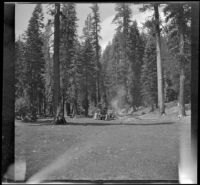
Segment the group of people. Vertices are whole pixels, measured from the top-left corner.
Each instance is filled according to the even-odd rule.
[[[66,120],[65,120],[64,116],[63,116],[59,114],[56,116],[55,123],[59,125],[66,124],[67,124]]]
[[[106,109],[108,108],[104,108],[102,109],[98,108],[95,112],[94,115],[94,119],[97,120],[105,120],[114,119],[115,115],[114,117],[113,111]]]

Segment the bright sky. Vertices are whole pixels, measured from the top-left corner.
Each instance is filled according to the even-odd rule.
[[[99,3],[99,7],[101,23],[101,35],[102,39],[100,40],[100,44],[102,48],[103,51],[110,40],[111,42],[115,31],[116,25],[111,23],[115,15],[115,3]],[[16,39],[27,29],[28,23],[32,15],[33,9],[34,11],[35,4],[16,3],[15,22],[15,29]],[[85,21],[88,14],[92,12],[90,8],[92,4],[90,3],[77,3],[76,8],[77,15],[78,21],[78,35],[81,36]],[[153,11],[148,11],[144,13],[138,11],[142,4],[133,4],[132,2],[131,6],[132,12],[132,20],[136,20],[138,24],[139,27],[142,27],[142,23],[152,15],[153,15]],[[47,4],[43,4],[43,11],[45,20],[49,19],[46,13],[47,8]],[[163,14],[161,10],[160,12],[161,18],[163,18]]]

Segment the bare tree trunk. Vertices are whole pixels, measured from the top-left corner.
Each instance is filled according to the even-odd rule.
[[[54,96],[54,120],[56,117],[59,109],[60,95],[60,76],[59,59],[59,32],[60,22],[59,17],[60,5],[59,3],[55,3],[55,8],[56,12],[55,16],[54,25],[55,29],[54,34],[54,61],[53,65],[54,73],[54,90],[53,88]]]
[[[64,104],[65,106],[64,94],[62,92],[62,104],[61,113],[64,117]]]
[[[156,29],[156,40],[157,56],[157,73],[158,89],[158,102],[160,113],[161,115],[165,113],[164,102],[164,97],[163,80],[162,64],[161,55],[161,47],[160,32],[159,23],[159,19],[158,4],[154,4],[155,19],[156,23],[155,27]]]
[[[97,32],[98,28],[97,22],[95,19],[95,37],[96,41],[95,43],[96,47],[95,45],[96,52],[95,50],[96,54],[96,71],[97,69],[96,78],[96,103],[98,104],[100,100],[100,96],[99,91],[100,93],[99,88],[99,76],[100,72],[99,69],[100,71],[99,64],[99,57],[100,59],[99,54],[99,43],[98,34],[98,30]]]
[[[66,108],[67,116],[70,116],[71,112],[71,107],[69,102],[66,102]]]
[[[40,92],[38,95],[38,114],[41,115],[42,113],[42,94]]]
[[[55,11],[56,9],[54,24],[55,29],[54,34],[54,61],[53,65],[54,75],[54,87],[53,91],[54,95],[54,122],[56,125],[57,121],[57,118],[65,120],[62,109],[62,103],[60,91],[60,69],[59,52],[60,34],[60,5],[59,3],[55,3]]]
[[[44,95],[43,102],[43,113],[45,117],[46,115],[46,107],[47,109],[46,103],[46,99]]]

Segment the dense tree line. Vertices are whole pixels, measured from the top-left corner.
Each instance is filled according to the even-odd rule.
[[[154,16],[145,22],[144,27],[146,31],[139,32],[137,26],[137,22],[127,21],[129,9],[128,11],[129,4],[118,4],[116,7],[116,16],[114,20],[121,16],[117,23],[119,25],[112,42],[106,48],[102,56],[103,71],[105,84],[108,98],[110,103],[112,101],[112,97],[116,97],[116,91],[123,86],[127,86],[126,104],[133,107],[133,110],[140,106],[150,106],[153,110],[159,107],[159,98],[158,94],[162,93],[160,113],[164,113],[164,102],[168,102],[174,100],[178,100],[180,107],[180,114],[184,116],[184,104],[190,102],[190,76],[191,72],[190,61],[190,53],[191,45],[190,40],[191,8],[189,4],[173,4],[166,5],[163,11],[166,15],[166,26],[159,26],[159,35],[158,33],[157,23],[162,24],[159,20],[159,15],[155,16],[159,4],[155,3],[151,4],[147,4],[140,10],[143,11],[150,9],[154,11]],[[124,47],[123,28],[126,24],[129,30],[126,35],[128,39],[126,47]],[[158,60],[162,63],[160,72],[160,76],[158,79]],[[184,44],[184,49],[180,47],[181,39]],[[126,51],[128,56],[128,60],[122,53]],[[158,82],[162,77],[162,82],[158,87]],[[158,58],[158,51],[161,51],[160,55]],[[180,28],[181,21],[183,28]],[[123,83],[119,81],[125,79]],[[181,33],[179,29],[184,30]],[[184,37],[180,35],[184,33]],[[127,69],[123,69],[126,65]],[[187,73],[183,72],[187,69]]]
[[[44,78],[43,78],[45,63],[43,51],[42,47],[43,47],[42,35],[43,21],[43,15],[41,5],[37,4],[33,12],[32,16],[29,22],[28,28],[26,32],[26,42],[24,43],[18,40],[18,48],[21,52],[17,54],[17,63],[16,73],[20,73],[22,69],[22,74],[18,76],[20,77],[15,79],[22,83],[20,88],[16,90],[16,94],[20,93],[18,90],[23,87],[23,94],[21,94],[22,100],[28,109],[31,114],[32,120],[36,120],[36,113],[41,114],[43,104],[44,94]],[[21,70],[17,67],[22,66]],[[20,58],[22,58],[22,64],[20,59]]]
[[[185,111],[184,104],[190,102],[190,69],[191,55],[190,51],[191,47],[190,35],[191,19],[191,9],[190,5],[185,3],[165,5],[164,12],[166,19],[166,26],[161,28],[158,11],[159,3],[143,5],[142,11],[149,9],[154,10],[154,16],[145,22],[143,32],[139,29],[136,21],[132,21],[132,17],[131,4],[125,3],[116,4],[116,14],[112,22],[117,27],[112,42],[109,43],[103,52],[101,52],[100,42],[101,21],[98,4],[96,3],[91,6],[91,13],[87,16],[81,37],[79,38],[77,32],[77,26],[76,3],[57,3],[48,7],[51,17],[46,24],[44,24],[41,4],[36,5],[31,18],[26,33],[16,41],[16,64],[15,77],[16,112],[23,116],[28,112],[32,120],[37,119],[37,115],[50,115],[55,117],[59,115],[65,116],[65,114],[75,116],[81,113],[88,117],[98,107],[102,105],[107,107],[112,105],[112,100],[117,96],[119,89],[124,89],[125,92],[121,98],[121,105],[131,108],[134,112],[141,106],[150,106],[152,111],[156,108],[160,108],[160,113],[164,113],[164,102],[170,101],[178,99],[180,107],[180,114],[185,116]]]

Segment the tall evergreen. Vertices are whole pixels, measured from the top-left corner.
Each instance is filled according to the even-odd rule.
[[[161,115],[165,113],[164,98],[163,75],[163,71],[161,55],[161,44],[160,31],[160,27],[159,23],[160,21],[158,8],[158,4],[156,2],[154,5],[155,22],[155,30],[156,40],[157,56],[157,73],[158,94],[158,101],[160,113]]]
[[[122,52],[124,51],[122,46],[123,34],[120,32],[118,30],[114,37],[112,43],[112,59],[111,61],[113,69],[113,76],[116,87],[117,85],[121,85],[125,86],[125,84],[127,76],[128,63],[125,63],[124,53]]]
[[[101,94],[102,94],[107,97],[107,101],[109,101],[112,99],[109,97],[113,97],[110,92],[113,86],[116,85],[116,81],[115,71],[113,69],[112,62],[110,61],[113,61],[113,55],[112,46],[110,42],[106,47],[102,55],[101,60],[102,71],[101,72],[101,78],[102,82],[101,87]]]
[[[75,52],[71,62],[69,74],[70,74],[69,80],[70,80],[69,88],[68,92],[68,97],[70,100],[73,106],[72,111],[74,116],[78,114],[79,114],[81,104],[80,95],[80,90],[81,92],[80,86],[82,75],[81,66],[82,68],[81,62],[82,58],[81,57],[81,46],[79,42],[77,41],[76,40],[75,48]]]
[[[55,3],[55,11],[54,28],[54,47],[53,66],[53,80],[54,78],[53,91],[54,109],[54,124],[58,124],[61,120],[58,119],[60,119],[64,120],[61,122],[66,122],[64,116],[64,111],[63,109],[61,96],[60,89],[60,3]]]
[[[76,78],[78,74],[77,51],[77,42],[78,44],[77,35],[77,24],[76,7],[75,3],[67,3],[65,4],[61,4],[63,5],[61,11],[61,40],[60,38],[61,44],[60,48],[61,50],[61,74],[62,78],[61,80],[62,101],[63,109],[66,103],[67,102],[72,104],[73,108],[73,113],[77,115],[77,93],[78,87]]]
[[[141,86],[140,88],[140,83],[141,67],[143,62],[142,57],[143,59],[144,48],[144,44],[141,37],[137,26],[137,22],[135,21],[134,21],[130,28],[130,32],[129,49],[128,53],[130,64],[129,63],[128,80],[128,84],[129,88],[128,95],[129,102],[133,108],[134,110],[139,106],[141,102],[140,103],[141,98],[140,93]]]
[[[130,4],[124,3],[118,3],[115,8],[116,14],[113,20],[113,22],[117,24],[117,30],[125,34],[124,35],[125,39],[126,37],[125,33],[126,34],[128,34],[129,30],[129,26],[131,21],[131,15],[132,13],[130,8]]]
[[[152,109],[151,110],[153,111],[155,107],[156,104],[157,106],[157,77],[156,58],[156,47],[154,38],[150,37],[149,38],[145,47],[142,69],[141,74],[141,80],[140,82],[142,87],[141,92],[143,99],[144,104],[149,105],[150,105]]]
[[[101,70],[100,61],[100,49],[99,40],[101,39],[100,34],[101,29],[100,22],[101,22],[100,20],[99,7],[97,3],[96,3],[91,7],[92,11],[92,36],[93,41],[92,41],[94,48],[95,52],[96,70],[96,102],[97,104],[100,100],[101,99],[100,94],[100,68]]]
[[[26,43],[24,42],[19,38],[16,42],[15,45],[15,97],[17,98],[25,96],[26,82],[25,84],[26,72],[26,66],[25,55],[25,51]]]
[[[85,80],[83,81],[84,97],[82,103],[83,107],[85,111],[85,116],[88,116],[88,111],[90,104],[90,103],[95,102],[96,88],[96,79],[95,81],[96,74],[95,65],[96,67],[95,60],[95,52],[93,48],[92,42],[91,31],[92,22],[91,21],[91,15],[89,14],[85,22],[85,26],[83,29],[83,38],[84,38],[82,50],[82,70],[83,76],[81,77]]]
[[[127,83],[127,94],[125,98],[126,103],[135,108],[139,106],[141,102],[140,87],[140,80],[141,66],[143,62],[142,57],[143,59],[144,47],[144,42],[138,30],[136,21],[130,26],[129,35],[129,39],[127,43],[128,47],[127,48],[127,52],[128,62],[127,67],[124,63],[122,43],[123,41],[123,33],[118,30],[114,36],[112,43],[109,44],[104,51],[102,57],[102,65],[104,73],[104,85],[105,85],[108,102],[111,102],[113,98],[117,95],[118,88],[124,86],[125,79]],[[127,68],[128,65],[128,70]],[[127,101],[126,99],[127,96]]]
[[[37,119],[36,118],[36,112],[41,113],[41,106],[40,102],[42,101],[44,94],[43,95],[44,83],[43,77],[45,61],[44,60],[44,56],[42,50],[43,43],[42,36],[43,20],[43,16],[41,4],[37,4],[33,12],[31,19],[30,19],[27,31],[26,51],[25,55],[26,59],[26,68],[27,66],[26,74],[26,78],[28,86],[27,94],[28,94],[30,102],[30,107],[33,120]]]
[[[122,33],[120,41],[121,43],[122,53],[122,57],[120,63],[122,64],[122,68],[120,68],[122,73],[126,74],[126,73],[128,70],[129,64],[127,52],[128,52],[128,41],[130,37],[129,38],[130,27],[131,17],[132,11],[131,13],[130,5],[126,3],[118,3],[120,4],[116,4],[116,9],[115,7],[116,14],[113,20],[113,23],[117,24],[117,31],[121,33]],[[127,93],[128,91],[127,77],[125,74],[123,80],[124,81],[123,84],[126,90]],[[127,96],[125,101],[128,102],[127,98]]]
[[[191,21],[191,7],[189,4],[185,3],[180,3],[182,4],[171,4],[167,5],[164,9],[164,12],[166,16],[166,22],[170,22],[168,29],[169,37],[172,42],[174,42],[174,47],[172,47],[176,49],[173,49],[176,54],[176,57],[179,63],[180,71],[180,83],[179,98],[180,114],[181,116],[185,116],[185,99],[184,101],[185,95],[185,78],[186,74],[185,73],[186,67],[190,59],[190,51],[187,49],[188,47],[187,41],[190,40],[190,34],[189,36],[190,30],[189,32]]]
[[[52,55],[50,49],[51,51],[52,40],[51,42],[52,29],[52,25],[48,23],[45,25],[45,29],[43,35],[43,41],[44,45],[43,46],[43,50],[45,62],[44,78],[45,82],[45,91],[44,93],[45,95],[43,104],[44,108],[44,115],[49,114],[49,115],[53,115],[53,60]]]
[[[149,4],[144,4],[142,8],[140,10],[144,12],[145,11],[148,9],[153,9],[154,11],[154,22],[153,20],[154,26],[154,31],[156,44],[157,54],[157,78],[158,84],[157,82],[158,88],[158,100],[159,110],[161,115],[165,113],[164,98],[163,74],[162,60],[161,53],[161,46],[160,29],[160,20],[158,6],[159,8],[159,3],[151,3]]]
[[[105,85],[107,89],[108,95],[108,99],[110,103],[112,99],[113,98],[117,95],[117,88],[123,87],[125,86],[124,84],[127,72],[126,66],[123,61],[123,57],[121,44],[122,34],[118,30],[116,34],[115,34],[111,44],[107,46],[103,54],[103,64],[105,71]]]
[[[92,59],[94,56],[94,55],[93,51],[92,46],[89,39],[87,39],[84,44],[84,46],[83,53],[84,51],[83,58],[83,66],[84,82],[85,95],[83,103],[83,106],[85,110],[85,116],[88,116],[89,102],[91,96],[90,92],[93,92],[91,91],[90,90],[91,86],[90,86],[93,81],[93,69],[91,64],[93,63]]]

